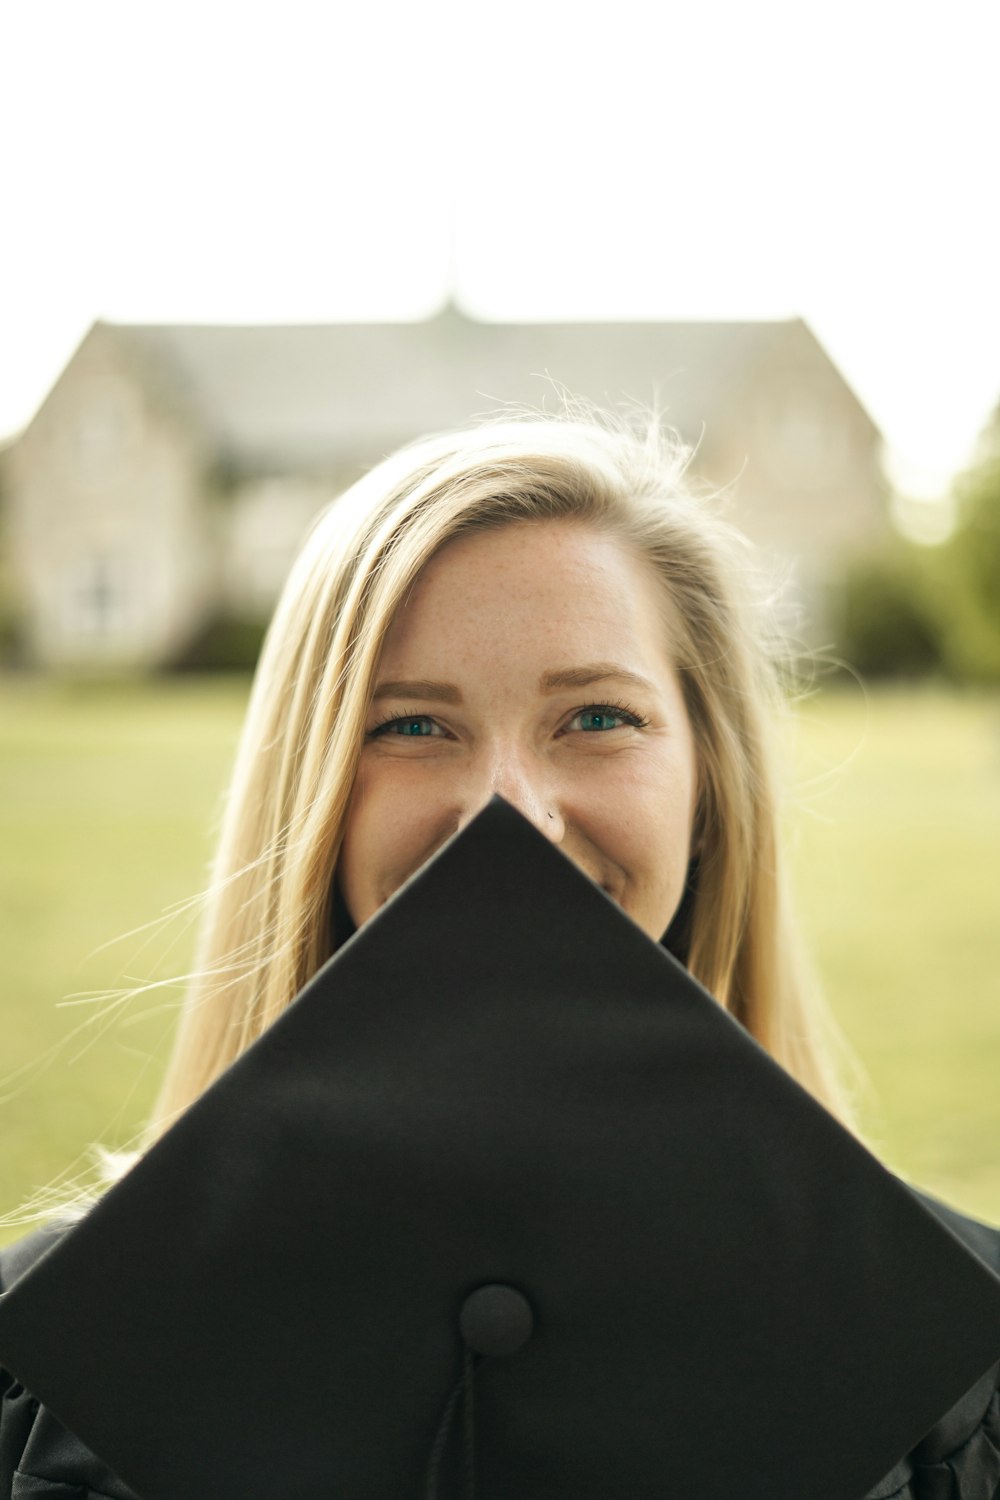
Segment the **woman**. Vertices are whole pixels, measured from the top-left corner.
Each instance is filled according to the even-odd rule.
[[[234,773],[190,992],[150,1131],[151,1142],[163,1133],[282,1013],[332,954],[497,793],[521,812],[653,940],[664,944],[778,1063],[843,1123],[850,1113],[834,1076],[826,1023],[801,963],[785,890],[771,734],[780,687],[766,607],[753,593],[746,545],[684,487],[684,455],[652,429],[641,437],[614,423],[531,417],[420,442],[382,463],[322,514],[288,580],[262,653]],[[946,1432],[877,1493],[911,1500],[934,1494],[1000,1494],[1000,1410],[993,1384],[951,1415]],[[30,1396],[8,1380],[9,1436],[0,1437],[0,1486],[29,1444],[34,1480],[67,1477],[38,1437]],[[952,1216],[948,1221],[1000,1267],[1000,1241]],[[14,1251],[8,1283],[31,1258],[30,1244]],[[939,1489],[944,1464],[955,1476],[952,1491]]]
[[[388,728],[377,721],[435,703],[373,696],[387,637],[396,657],[407,658],[403,627],[414,615],[413,587],[427,565],[449,544],[461,561],[436,565],[434,599],[440,639],[435,663],[446,678],[452,653],[467,648],[470,627],[482,648],[466,675],[483,679],[496,663],[486,650],[493,624],[482,616],[457,618],[473,601],[449,599],[450,581],[436,582],[443,566],[460,575],[467,558],[475,577],[488,580],[496,548],[501,621],[514,597],[577,543],[577,568],[550,607],[562,608],[566,639],[550,666],[583,658],[570,646],[589,567],[613,617],[641,586],[641,623],[671,675],[671,710],[676,706],[697,763],[697,795],[690,816],[691,890],[672,938],[693,973],[805,1087],[839,1116],[848,1106],[834,1081],[815,995],[804,976],[785,896],[770,722],[780,699],[767,606],[747,588],[752,561],[745,542],[690,495],[683,482],[685,455],[651,429],[643,440],[617,428],[548,419],[489,425],[414,445],[376,467],[321,516],[292,571],[259,662],[228,801],[200,948],[176,1048],[156,1111],[155,1132],[194,1099],[288,1004],[341,938],[332,894],[345,841],[349,860],[359,834],[368,766],[381,764]],[[443,841],[470,809],[451,807],[406,850],[403,873]],[[561,693],[560,706],[579,710],[622,697],[620,681]],[[584,834],[554,830],[588,874]],[[597,731],[620,745],[627,736],[628,713]],[[339,910],[340,921],[362,921],[368,910]],[[659,723],[631,738],[663,738]],[[532,619],[532,602],[522,603],[520,621]],[[496,766],[496,776],[517,775],[516,767]],[[676,840],[659,858],[677,860]],[[533,632],[524,623],[515,651]],[[425,583],[416,595],[421,605],[430,591]]]

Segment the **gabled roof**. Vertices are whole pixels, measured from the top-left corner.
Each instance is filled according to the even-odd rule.
[[[131,348],[145,380],[155,382],[162,394],[189,405],[224,459],[238,468],[317,467],[343,462],[347,454],[370,462],[414,434],[455,427],[503,402],[557,409],[560,388],[608,407],[627,401],[659,406],[669,423],[691,442],[717,426],[733,394],[759,366],[777,359],[794,367],[819,364],[832,374],[829,358],[801,319],[773,322],[485,323],[451,306],[424,322],[277,326],[105,326]]]

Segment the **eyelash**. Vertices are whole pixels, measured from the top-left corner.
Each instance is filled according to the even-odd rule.
[[[621,701],[588,704],[578,709],[571,717],[575,718],[581,714],[596,713],[603,713],[622,718],[631,727],[642,729],[648,727],[650,720]],[[374,739],[395,724],[411,722],[415,720],[433,719],[432,715],[414,712],[390,715],[376,723],[366,734],[367,739]]]
[[[615,701],[584,705],[572,715],[573,719],[582,714],[603,713],[622,718],[630,727],[641,728],[648,727],[650,720],[619,699]]]
[[[366,739],[374,739],[384,730],[398,723],[410,722],[414,720],[426,719],[433,716],[420,713],[406,713],[395,715],[390,715],[374,724],[366,733]]]

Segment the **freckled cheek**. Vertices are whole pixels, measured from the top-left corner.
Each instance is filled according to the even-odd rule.
[[[693,797],[689,779],[682,775],[674,780],[660,776],[622,789],[618,797],[609,799],[604,821],[605,850],[627,874],[627,882],[634,898],[660,893],[679,894],[682,889],[690,856],[690,837],[693,812]],[[617,807],[617,817],[611,813]]]
[[[603,790],[607,798],[613,800],[618,809],[620,820],[640,828],[686,825],[690,818],[693,805],[693,769],[683,758],[663,757],[649,763],[624,764],[618,776],[605,780]]]
[[[342,854],[351,887],[383,902],[413,870],[419,862],[421,853],[433,839],[437,809],[434,799],[428,797],[426,785],[417,782],[407,764],[387,762],[383,765],[360,768],[353,789]]]

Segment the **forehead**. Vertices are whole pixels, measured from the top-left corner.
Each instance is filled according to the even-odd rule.
[[[468,534],[446,544],[425,566],[396,615],[387,636],[383,660],[402,664],[401,658],[429,654],[450,663],[488,647],[493,652],[544,657],[628,651],[633,658],[669,660],[668,608],[663,586],[652,566],[618,539],[595,528],[573,522],[520,523]]]

